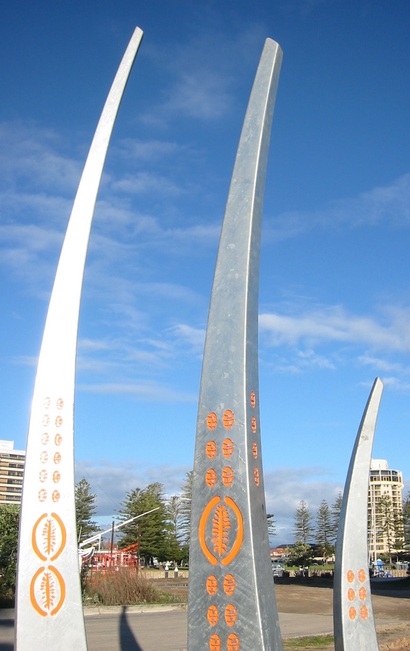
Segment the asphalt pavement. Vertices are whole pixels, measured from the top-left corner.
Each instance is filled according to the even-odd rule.
[[[85,621],[89,651],[187,651],[187,613],[185,607],[148,607],[92,608],[85,609]],[[283,638],[314,634],[333,633],[332,615],[279,613],[279,618]],[[14,610],[0,610],[0,651],[14,651]]]

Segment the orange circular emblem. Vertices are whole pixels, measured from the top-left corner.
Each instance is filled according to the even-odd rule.
[[[366,579],[366,573],[364,569],[360,569],[358,572],[358,578],[361,583],[363,583]]]
[[[225,438],[222,444],[222,449],[223,455],[225,458],[229,458],[232,456],[234,449],[234,445],[233,441],[229,438]]]
[[[256,396],[254,391],[252,391],[250,395],[250,403],[252,408],[255,408],[256,404]]]
[[[211,459],[215,458],[217,451],[217,447],[215,441],[209,441],[206,445],[206,454],[209,459]]]
[[[231,429],[234,423],[234,413],[230,410],[226,410],[223,415],[223,424],[226,430],[227,429]]]
[[[363,601],[366,599],[367,595],[366,589],[362,586],[359,589],[358,593],[359,597],[360,600]]]
[[[259,486],[260,482],[259,472],[258,468],[254,468],[254,479],[256,486]]]
[[[47,498],[47,493],[45,489],[41,489],[38,493],[38,499],[40,502],[44,502]]]
[[[256,433],[257,426],[256,419],[254,416],[252,416],[251,421],[251,428],[253,433]]]
[[[207,579],[206,584],[206,589],[208,593],[210,596],[214,596],[216,593],[218,589],[218,582],[215,576],[214,575],[210,575]]]
[[[66,594],[66,588],[64,580],[60,572],[54,567],[50,565],[46,568],[45,566],[39,568],[32,578],[30,585],[30,600],[33,607],[40,615],[44,617],[48,615],[53,616],[60,610],[64,602]]]
[[[55,426],[58,428],[62,426],[63,422],[63,420],[61,416],[57,416],[55,420]]]
[[[223,588],[224,586],[224,591],[227,596],[232,596],[235,590],[236,586],[236,580],[232,574],[227,574],[224,579]]]
[[[228,604],[225,609],[225,618],[226,624],[230,627],[232,627],[235,623],[237,619],[237,611],[236,607],[232,604]]]
[[[243,543],[244,531],[244,527],[242,514],[239,508],[233,499],[227,496],[222,499],[218,496],[214,496],[209,502],[202,513],[200,520],[198,529],[199,543],[202,551],[205,556],[212,565],[217,565],[219,561],[222,566],[228,566],[237,555]],[[230,530],[237,531],[232,540],[229,534]],[[207,535],[207,526],[209,522],[210,536]]]
[[[357,613],[355,608],[354,607],[350,607],[348,612],[349,616],[350,619],[353,620],[356,618]]]
[[[239,651],[240,649],[240,645],[238,636],[234,634],[230,634],[228,637],[227,642],[227,647],[228,651]]]
[[[64,400],[62,398],[58,398],[56,403],[57,409],[62,410],[64,406]]]
[[[221,647],[221,643],[219,635],[215,634],[213,634],[210,638],[209,643],[209,647],[210,651],[220,651]]]
[[[350,587],[347,594],[349,602],[350,601],[353,601],[355,598],[355,591],[351,588]]]
[[[205,477],[206,483],[208,487],[213,487],[216,483],[217,480],[217,476],[215,470],[211,468],[207,470]]]
[[[234,478],[234,473],[233,469],[227,466],[223,469],[222,476],[222,480],[224,485],[227,486],[231,486],[233,482]]]
[[[367,619],[368,615],[368,610],[366,606],[364,605],[362,605],[360,609],[360,616],[362,620],[363,620]]]
[[[351,583],[354,581],[354,572],[352,570],[348,570],[347,575],[347,580],[350,584]]]
[[[215,626],[217,624],[219,617],[218,609],[215,605],[211,605],[208,609],[207,613],[207,617],[208,621],[211,626]]]
[[[258,455],[258,453],[257,444],[255,440],[252,445],[252,451],[254,459],[257,459]]]
[[[61,461],[61,454],[58,452],[57,451],[54,455],[53,459],[55,464],[59,464]]]
[[[217,417],[215,413],[214,412],[210,412],[207,417],[206,420],[206,424],[208,429],[211,430],[215,430],[217,426]]]
[[[62,438],[61,434],[57,433],[54,438],[54,442],[56,446],[60,446],[62,442]]]

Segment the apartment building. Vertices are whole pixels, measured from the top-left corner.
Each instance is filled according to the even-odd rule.
[[[401,471],[389,469],[387,460],[372,459],[370,468],[368,502],[368,537],[369,557],[370,561],[374,561],[382,554],[388,554],[400,551],[399,544],[402,513],[402,492],[404,485]]]
[[[0,506],[4,504],[21,504],[23,478],[25,459],[25,451],[17,450],[14,449],[14,441],[4,440],[0,440]]]

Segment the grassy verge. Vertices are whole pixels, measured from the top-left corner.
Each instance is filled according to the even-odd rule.
[[[319,635],[317,636],[306,636],[298,638],[293,638],[284,640],[283,647],[288,651],[305,650],[322,649],[326,649],[333,648],[334,639],[332,635]]]
[[[146,579],[138,572],[134,569],[124,568],[120,568],[116,570],[101,572],[92,572],[83,578],[83,600],[85,605],[98,604],[107,606],[120,605],[125,605],[165,603],[180,603],[178,597],[155,588],[150,581]]]

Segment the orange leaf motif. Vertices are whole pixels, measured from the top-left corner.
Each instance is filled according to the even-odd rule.
[[[42,601],[43,605],[46,610],[50,610],[54,604],[55,598],[55,584],[53,580],[52,574],[49,572],[45,572],[41,581],[40,588],[42,596]]]
[[[214,552],[220,556],[222,556],[226,551],[228,543],[229,531],[231,525],[228,511],[226,507],[220,504],[216,509],[212,522],[212,542],[214,546]]]
[[[42,532],[43,540],[43,550],[46,555],[50,555],[54,551],[56,542],[56,534],[55,523],[50,519],[46,519]]]

